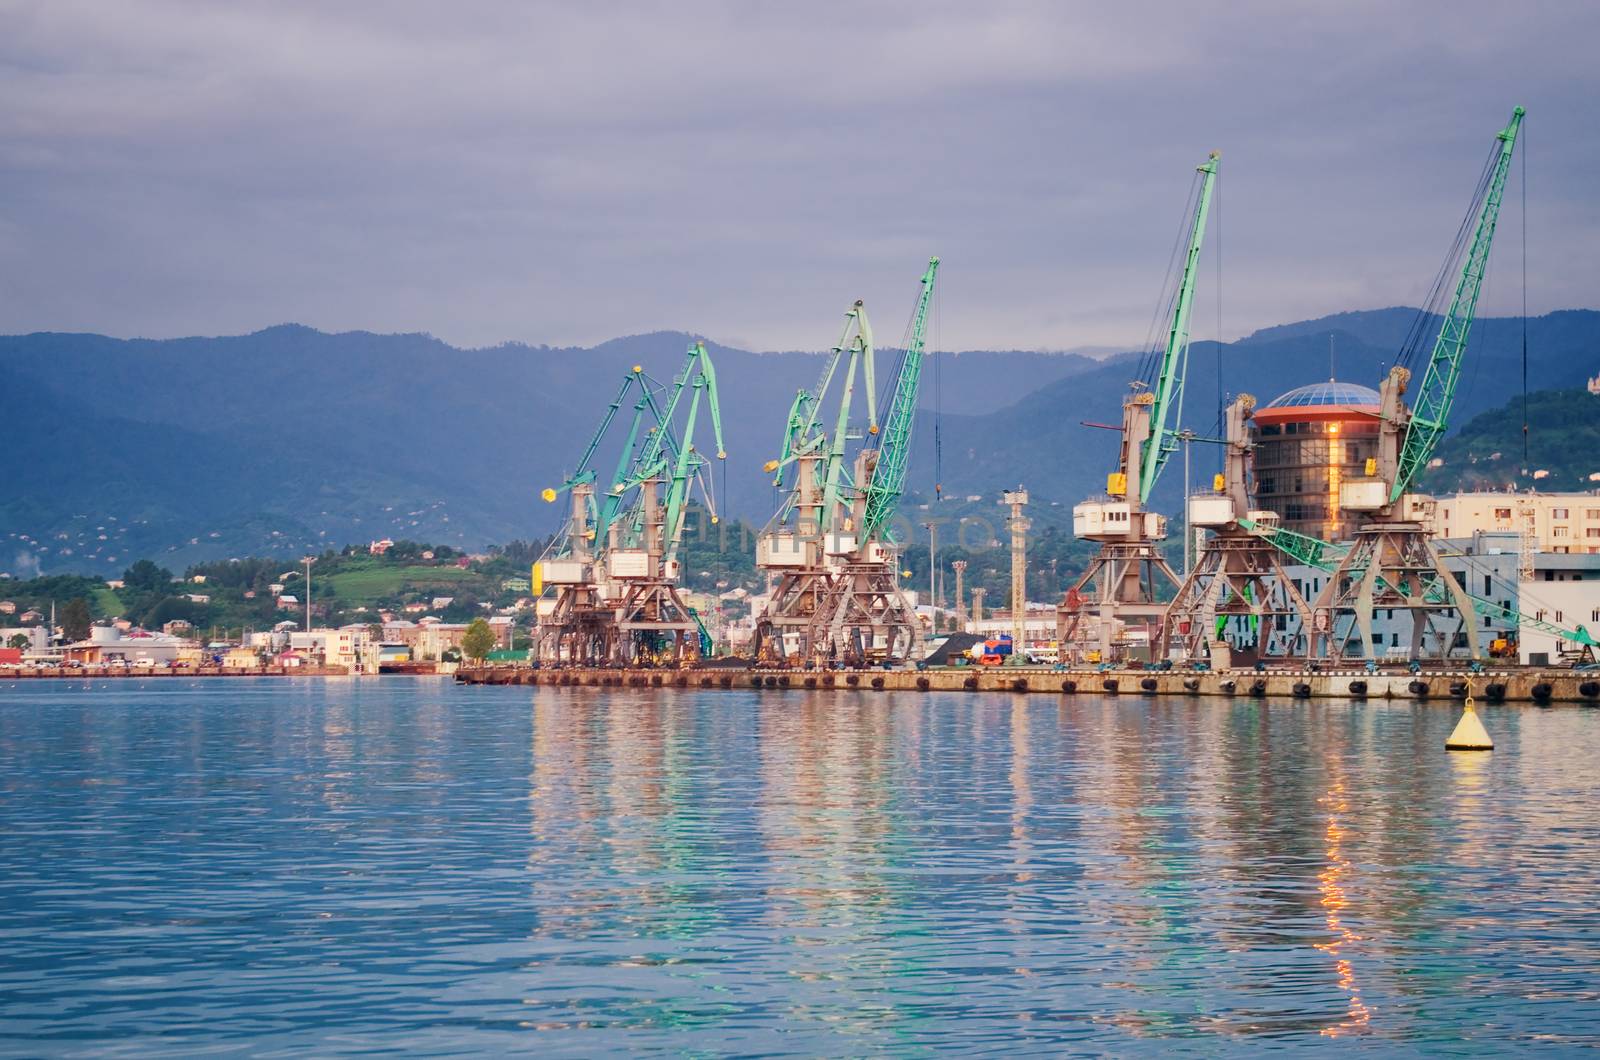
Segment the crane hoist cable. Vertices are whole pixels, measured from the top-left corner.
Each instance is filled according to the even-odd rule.
[[[1527,171],[1528,151],[1525,136],[1521,155],[1521,178],[1519,186],[1521,198],[1520,218],[1521,232],[1521,282],[1522,288],[1521,327],[1522,422],[1523,467],[1527,468],[1529,463],[1528,380],[1528,333],[1527,288]]]
[[[1496,147],[1474,199],[1480,205],[1470,241],[1461,257],[1460,274],[1443,317],[1421,382],[1411,403],[1389,501],[1397,502],[1427,464],[1448,426],[1449,417],[1486,272],[1504,190],[1524,110],[1517,106],[1508,125],[1496,137]]]
[[[942,442],[942,358],[935,356],[933,360],[934,403],[933,414],[934,484],[934,498],[936,502],[942,501],[943,457]],[[938,302],[936,293],[932,307],[932,317],[933,351],[938,351]]]
[[[1148,326],[1146,337],[1139,350],[1140,358],[1134,378],[1149,384],[1158,361],[1157,329],[1163,320],[1170,320],[1177,293],[1178,265],[1186,239],[1189,235],[1196,197],[1200,191],[1203,175],[1197,170],[1194,176],[1177,225],[1167,264]]]
[[[1452,279],[1459,276],[1463,254],[1483,205],[1483,201],[1493,174],[1500,146],[1497,142],[1486,159],[1472,198],[1460,221],[1454,237],[1424,300],[1412,318],[1395,363],[1402,367],[1411,367],[1433,328],[1433,322],[1446,308],[1446,291]]]

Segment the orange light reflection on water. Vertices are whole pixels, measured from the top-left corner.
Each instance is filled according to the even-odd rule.
[[[1371,1011],[1362,1000],[1352,961],[1344,953],[1345,946],[1361,941],[1361,936],[1344,924],[1342,913],[1349,904],[1343,882],[1353,869],[1343,850],[1345,831],[1340,822],[1349,809],[1342,776],[1318,802],[1329,810],[1325,832],[1328,865],[1319,875],[1320,903],[1324,909],[1328,928],[1333,937],[1329,942],[1317,944],[1316,948],[1334,957],[1339,988],[1348,996],[1347,1014],[1343,1021],[1323,1028],[1320,1033],[1329,1038],[1362,1030],[1370,1023]]]

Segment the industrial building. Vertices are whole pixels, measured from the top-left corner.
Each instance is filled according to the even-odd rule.
[[[1278,512],[1284,529],[1330,541],[1349,540],[1353,535],[1360,518],[1341,509],[1341,485],[1364,476],[1366,460],[1378,456],[1379,396],[1377,390],[1361,385],[1330,380],[1293,389],[1254,411],[1254,504],[1257,509]]]

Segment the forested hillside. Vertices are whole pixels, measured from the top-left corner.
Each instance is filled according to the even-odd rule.
[[[57,334],[0,337],[0,416],[5,424],[7,476],[0,497],[0,569],[23,574],[84,570],[113,576],[134,559],[149,556],[174,569],[205,559],[250,555],[292,556],[382,537],[435,541],[468,548],[551,533],[561,514],[535,498],[573,464],[624,374],[637,362],[664,382],[678,369],[690,337],[677,332],[635,336],[581,349],[512,345],[466,351],[424,335],[326,334],[290,324],[245,336],[154,341]],[[1080,422],[1114,423],[1141,358],[976,350],[934,354],[925,373],[905,510],[910,522],[993,511],[1000,489],[1025,483],[1040,527],[1063,524],[1072,504],[1099,488],[1115,456],[1116,434]],[[1340,378],[1377,383],[1413,313],[1385,309],[1285,325],[1228,345],[1194,344],[1182,421],[1203,436],[1216,434],[1218,399],[1246,389],[1262,400],[1329,373],[1330,355]],[[728,460],[713,476],[727,512],[760,526],[776,503],[761,464],[776,454],[786,411],[797,390],[812,386],[823,363],[819,353],[754,353],[711,344],[721,382]],[[1600,370],[1600,313],[1574,310],[1530,320],[1531,382],[1536,388],[1575,387]],[[1520,320],[1483,320],[1478,325],[1456,410],[1460,421],[1499,404],[1520,374]],[[1156,500],[1175,508],[1182,470],[1174,460]],[[1196,442],[1192,464],[1196,482],[1216,465],[1215,448]],[[950,505],[926,510],[938,474]],[[894,362],[893,351],[882,351],[880,387]],[[823,321],[818,341],[833,341],[833,321]]]
[[[1435,455],[1440,464],[1427,471],[1422,486],[1435,493],[1485,489],[1534,488],[1548,492],[1600,489],[1600,398],[1584,389],[1537,391],[1527,397],[1527,458],[1523,459],[1523,409],[1520,396],[1501,407],[1475,416],[1442,442]]]

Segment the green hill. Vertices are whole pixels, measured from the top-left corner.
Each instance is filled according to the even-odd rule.
[[[1528,394],[1527,415],[1529,425],[1527,462],[1523,461],[1522,402],[1520,395],[1500,408],[1477,415],[1441,443],[1434,456],[1440,465],[1429,469],[1422,481],[1422,488],[1434,494],[1470,490],[1536,487],[1549,492],[1600,489],[1600,398],[1583,389],[1543,390]]]

